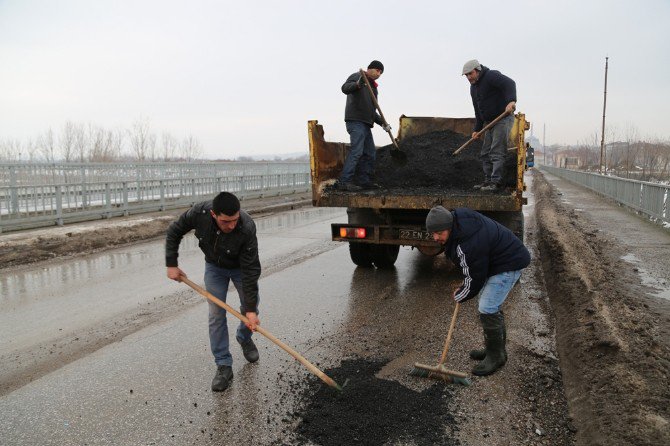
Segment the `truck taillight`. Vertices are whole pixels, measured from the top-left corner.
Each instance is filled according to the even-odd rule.
[[[340,237],[345,238],[355,238],[362,239],[366,237],[366,228],[340,227]]]

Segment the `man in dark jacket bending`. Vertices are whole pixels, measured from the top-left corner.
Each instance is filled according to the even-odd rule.
[[[530,264],[530,253],[515,234],[500,224],[479,213],[466,208],[460,208],[450,211],[439,205],[430,210],[426,219],[426,229],[433,234],[433,239],[444,246],[446,256],[456,265],[461,267],[464,277],[464,283],[454,291],[453,298],[458,302],[463,302],[474,297],[479,293],[479,312],[485,340],[485,349],[470,351],[470,358],[482,361],[471,370],[474,375],[485,376],[493,373],[505,364],[507,357],[505,348],[506,333],[502,306],[508,294],[521,275],[521,271]]]
[[[516,107],[516,84],[512,79],[495,70],[491,70],[474,59],[465,63],[462,74],[466,76],[470,84],[470,92],[475,113],[476,121],[472,136],[479,132],[486,125],[504,112],[509,113],[485,133],[484,140],[480,154],[482,162],[484,175],[484,182],[473,187],[486,191],[495,191],[504,187],[504,162],[509,136],[514,120],[513,113]]]
[[[347,95],[345,113],[346,129],[350,136],[350,149],[345,161],[344,166],[336,185],[338,189],[348,191],[357,191],[376,187],[373,182],[374,167],[376,156],[376,151],[371,129],[375,123],[383,126],[385,131],[390,131],[390,126],[384,124],[382,118],[377,112],[370,93],[360,72],[356,72],[349,76],[341,88],[342,92]],[[376,80],[380,77],[384,70],[384,65],[375,59],[369,65],[365,74],[369,81],[376,99],[378,93]]]
[[[256,362],[259,358],[258,351],[252,339],[252,332],[260,322],[258,318],[258,280],[261,272],[255,223],[247,213],[240,209],[240,203],[236,196],[228,192],[221,192],[213,200],[196,204],[168,227],[166,242],[166,262],[168,278],[178,281],[187,276],[178,266],[178,249],[183,236],[191,230],[195,230],[195,235],[205,256],[205,272],[204,279],[207,291],[225,302],[231,279],[237,291],[241,304],[241,311],[249,321],[248,327],[242,323],[237,328],[236,339],[241,345],[245,359],[250,362]],[[229,350],[229,341],[225,310],[209,301],[209,334],[211,350],[214,355],[217,371],[212,383],[212,391],[223,391],[228,387],[233,377],[232,366],[232,357]]]

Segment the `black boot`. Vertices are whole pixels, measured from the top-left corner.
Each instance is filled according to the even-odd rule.
[[[215,376],[212,382],[212,386],[211,387],[212,391],[223,391],[227,389],[230,383],[233,378],[233,374],[232,367],[224,365],[219,365]]]
[[[259,353],[252,339],[250,339],[241,345],[243,352],[245,358],[248,362],[253,363],[259,360]]]
[[[472,371],[473,374],[479,376],[486,376],[493,373],[505,364],[506,360],[504,332],[504,319],[499,312],[494,314],[480,314],[480,320],[483,328],[485,340],[485,349],[486,353],[485,357],[480,363],[476,365]]]
[[[478,349],[474,350],[470,350],[469,357],[474,360],[480,361],[484,359],[486,355],[486,349]],[[504,315],[501,310],[499,313],[502,319],[503,325],[503,343],[505,363],[507,359],[507,354],[505,346],[506,342],[506,327],[504,323]]]

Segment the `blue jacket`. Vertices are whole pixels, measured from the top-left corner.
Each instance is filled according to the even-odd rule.
[[[451,211],[454,218],[452,230],[445,246],[445,254],[455,264],[460,266],[464,275],[464,284],[456,291],[455,301],[462,302],[476,296],[490,277],[504,272],[520,270],[528,266],[530,262],[530,253],[516,235],[508,229],[495,221],[475,211],[465,208],[458,208]]]
[[[470,86],[470,92],[474,108],[476,119],[476,123],[473,130],[477,132],[483,128],[485,122],[490,122],[505,111],[505,107],[509,102],[516,101],[516,84],[512,79],[495,70],[491,70],[487,67],[483,66],[477,82]]]

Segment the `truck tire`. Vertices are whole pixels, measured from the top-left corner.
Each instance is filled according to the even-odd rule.
[[[394,264],[397,259],[399,251],[400,245],[391,245],[382,244],[378,245],[372,245],[372,260],[375,266],[380,269],[389,269],[393,268]]]
[[[365,243],[359,243],[349,242],[349,248],[350,256],[353,263],[361,267],[372,267],[372,245]]]

